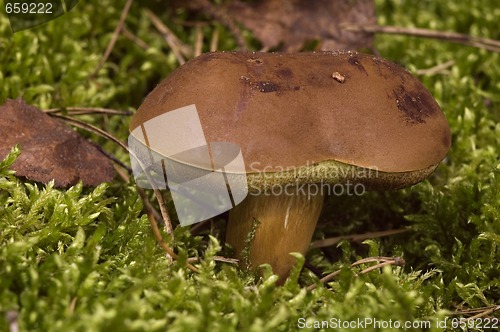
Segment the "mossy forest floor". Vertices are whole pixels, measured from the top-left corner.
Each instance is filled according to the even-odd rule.
[[[9,169],[16,152],[0,163],[0,331],[8,331],[16,319],[22,331],[294,331],[307,324],[314,331],[314,321],[344,322],[371,319],[381,322],[432,321],[430,331],[444,330],[435,323],[446,319],[450,330],[453,322],[466,326],[464,319],[479,315],[482,320],[468,320],[468,324],[500,320],[500,311],[493,311],[500,303],[500,54],[439,40],[377,34],[374,46],[381,55],[406,67],[420,79],[439,102],[452,128],[452,147],[449,155],[429,179],[404,191],[372,192],[360,197],[329,197],[314,239],[392,229],[409,229],[405,233],[359,242],[342,241],[339,245],[308,252],[305,267],[299,275],[300,264],[284,286],[276,286],[277,278],[267,271],[261,279],[229,264],[213,261],[213,255],[231,255],[222,245],[223,217],[215,218],[210,226],[192,237],[188,228],[176,228],[174,246],[181,258],[169,265],[163,250],[156,244],[141,200],[132,182],[118,180],[90,189],[78,185],[65,191],[15,177]],[[72,106],[101,107],[135,111],[144,96],[178,65],[175,57],[144,11],[151,7],[185,44],[196,44],[196,28],[181,23],[200,18],[187,16],[185,11],[159,11],[159,1],[133,2],[125,25],[148,45],[143,48],[121,35],[104,67],[91,79],[117,24],[124,1],[83,1],[65,16],[39,27],[12,34],[5,15],[0,15],[0,102],[22,96],[27,102],[43,109]],[[377,1],[378,24],[451,31],[500,39],[498,1]],[[79,118],[104,129],[123,140],[127,138],[129,117],[86,115]],[[219,50],[234,50],[236,41],[223,25],[212,23],[201,27],[205,40],[202,51],[208,51],[213,29],[219,29]],[[350,267],[358,259],[375,256],[404,257],[405,266],[387,266],[362,275],[358,273],[374,263]],[[80,131],[122,161],[129,164],[128,154],[108,140]],[[326,286],[321,286],[312,271],[326,274],[340,269],[341,273]],[[185,267],[186,257],[202,257],[196,264],[201,273],[193,273]],[[374,325],[355,325],[345,331],[375,330]],[[434,73],[421,71],[451,61],[449,66]],[[319,283],[313,291],[306,291],[307,285]],[[387,323],[380,330],[391,330]],[[244,34],[252,42],[250,32]]]

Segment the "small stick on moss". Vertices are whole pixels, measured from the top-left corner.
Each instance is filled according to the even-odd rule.
[[[450,60],[444,63],[440,64],[439,64],[430,68],[424,69],[420,69],[415,71],[415,74],[420,75],[432,75],[440,73],[445,73],[444,71],[455,64],[455,60]]]
[[[486,316],[496,311],[500,310],[500,305],[495,306],[491,307],[488,309],[485,308],[485,310],[473,316],[469,317],[466,319],[467,321],[472,320]]]
[[[153,192],[158,203],[160,208],[160,212],[162,216],[165,225],[164,225],[166,233],[170,236],[172,241],[174,240],[173,228],[172,225],[171,220],[168,213],[165,201],[162,194],[160,190],[156,188],[153,188]],[[148,171],[143,167],[144,174],[151,185],[155,183]],[[129,151],[131,158],[136,158],[134,159],[139,160],[132,151]],[[154,221],[154,226],[157,227],[155,219]]]
[[[132,0],[127,0],[123,9],[121,13],[119,21],[114,31],[111,39],[109,43],[101,60],[91,76],[91,78],[94,78],[107,60],[113,49],[121,30],[122,29],[132,3]]]
[[[77,127],[92,133],[110,140],[114,142],[127,151],[128,151],[126,144],[122,142],[117,138],[105,131],[97,127],[91,125],[85,122],[67,117],[60,115],[54,113],[56,112],[47,112],[50,116],[58,118],[66,122],[75,127]],[[126,165],[120,160],[111,154],[102,149],[102,147],[96,144],[96,148],[104,155],[112,161],[119,165],[127,170],[130,175],[132,173],[132,169]]]
[[[160,245],[169,255],[175,259],[179,257],[174,253],[173,253],[172,249],[166,245],[157,226],[155,219],[153,219],[148,215],[155,237]],[[213,260],[233,264],[238,264],[239,260],[232,258],[228,258],[221,256],[213,256]],[[200,258],[196,257],[191,257],[187,259],[187,263],[198,262]],[[152,207],[144,194],[144,199],[148,207],[147,211],[151,209],[154,211],[153,207]],[[144,191],[139,187],[137,188],[142,198],[141,192],[144,193]],[[196,272],[198,271],[193,270],[192,266],[188,266],[192,271]]]
[[[71,315],[73,315],[75,310],[78,298],[79,297],[74,297],[71,301],[69,307],[69,311]]]
[[[381,256],[377,257],[371,257],[362,259],[355,262],[350,266],[355,268],[355,266],[367,263],[374,262],[380,262],[380,263],[365,269],[358,274],[365,274],[374,270],[388,265],[392,265],[401,266],[405,264],[404,259],[400,257],[388,257]],[[331,273],[320,279],[320,282],[324,284],[325,283],[330,281],[338,275],[340,274],[341,270],[338,270]],[[309,286],[308,285],[307,290],[310,291],[316,288],[316,284],[313,284]]]
[[[216,26],[213,31],[210,44],[210,52],[214,52],[218,50],[219,31],[219,30],[217,26]]]
[[[352,24],[349,23],[340,25],[342,29],[348,31],[375,33],[382,33],[404,35],[444,40],[460,44],[484,49],[495,52],[500,53],[500,41],[487,38],[478,37],[454,32],[437,31],[428,29],[414,28],[407,28],[391,26],[367,25]]]
[[[168,254],[167,258],[172,259],[178,260],[178,255],[174,252],[172,248],[166,244],[162,236],[155,219],[152,213],[147,213],[148,219],[150,222],[151,227],[153,231],[154,236],[157,242],[164,251]],[[192,271],[196,273],[200,272],[199,271],[199,270],[188,262],[186,262],[186,267],[190,269]],[[149,202],[146,197],[146,199],[142,201],[147,201]]]
[[[365,274],[372,271],[383,267],[389,265],[393,265],[400,266],[404,265],[405,262],[399,257],[395,257],[393,261],[386,261],[375,265],[365,269],[360,272],[360,274]]]
[[[493,305],[491,306],[477,308],[461,310],[454,311],[451,315],[463,315],[476,314],[467,318],[466,317],[466,321],[473,320],[479,318],[484,317],[493,313],[499,310],[500,310],[500,305]]]
[[[239,260],[237,259],[232,258],[228,258],[221,256],[213,256],[213,260],[232,264],[238,264]],[[196,257],[192,257],[187,259],[187,261],[191,263],[192,262],[196,262],[200,260],[200,258]]]
[[[126,144],[122,142],[117,138],[105,131],[99,128],[82,121],[61,115],[50,113],[49,115],[63,120],[68,123],[74,126],[88,131],[110,140],[117,144],[128,152],[128,148]]]
[[[149,10],[146,9],[145,11],[148,16],[153,24],[156,28],[162,35],[174,54],[180,65],[182,65],[186,62],[183,56],[187,56],[189,57],[192,53],[191,49],[186,45],[163,23],[159,17]]]
[[[159,244],[161,248],[167,252],[167,259],[171,260],[173,258],[169,253],[174,251],[169,248],[165,248],[166,245],[160,232],[157,225],[157,220],[161,220],[163,219],[161,215],[151,204],[144,190],[140,187],[136,185],[136,189],[140,197],[143,202],[145,211],[147,215],[151,225],[154,237]],[[117,172],[124,181],[128,181],[128,176],[121,170],[117,169]]]
[[[65,108],[56,108],[44,110],[45,114],[62,113],[65,109],[68,115],[79,115],[98,114],[115,115],[126,116],[130,116],[134,114],[129,111],[123,111],[112,109],[103,108],[83,107],[67,107]]]
[[[477,314],[481,314],[485,311],[487,311],[491,309],[493,309],[493,312],[500,310],[500,305],[491,305],[493,306],[488,306],[484,307],[467,309],[460,310],[460,309],[455,311],[450,314],[453,315],[462,315]]]
[[[196,0],[192,3],[201,10],[218,21],[228,29],[234,37],[238,46],[238,49],[243,50],[247,50],[248,48],[242,33],[240,29],[233,18],[229,15],[225,9],[219,6],[213,4],[207,0]]]
[[[165,225],[165,229],[166,233],[170,235],[173,241],[174,237],[172,224],[168,213],[165,201],[161,192],[159,189],[153,189],[153,191],[157,200],[159,204],[160,209],[160,213],[162,214]],[[147,172],[144,173],[147,174]],[[149,177],[148,180],[150,180]],[[149,182],[152,183],[154,182]]]
[[[213,259],[216,261],[218,261],[233,264],[238,264],[240,260],[232,258],[228,258],[221,256],[213,256]]]
[[[154,194],[156,198],[160,208],[160,212],[165,225],[165,231],[170,237],[172,242],[174,240],[173,227],[167,210],[165,202],[161,193],[159,189],[153,189]],[[166,244],[162,237],[160,232],[155,218],[152,213],[147,213],[154,235],[156,239],[159,244],[168,254],[167,258],[171,260],[172,258],[177,260],[178,256],[173,252],[173,249]],[[143,200],[148,211],[151,206],[147,198],[142,190],[141,191],[137,190]],[[145,177],[146,175],[148,181],[152,184],[154,182],[148,172],[144,171]],[[192,271],[197,272],[197,269],[191,266],[187,265]]]
[[[331,246],[335,245],[342,240],[356,241],[360,241],[372,238],[378,238],[386,236],[399,234],[404,233],[410,231],[410,229],[395,229],[397,230],[392,230],[373,232],[361,234],[356,234],[341,236],[330,238],[314,241],[311,245],[311,249],[315,248],[319,248]]]
[[[78,120],[55,114],[55,112],[45,112],[54,117],[59,118],[64,121],[69,123],[69,124],[87,131],[110,140],[114,142],[124,149],[128,152],[128,149],[125,143],[122,142],[117,138],[105,131],[101,129],[91,125],[85,122]],[[100,145],[94,145],[98,150],[109,159],[123,168],[126,169],[129,174],[132,174],[132,169],[125,164],[120,160],[113,155],[104,150]],[[128,178],[124,180],[128,182]]]
[[[147,199],[147,198],[146,194],[144,190],[138,186],[136,186],[136,189],[139,194],[139,195],[143,201],[143,203],[146,207],[147,204],[146,210],[146,214],[147,213],[151,212],[154,216],[155,220],[162,220],[162,217],[160,213],[151,205]],[[117,173],[125,182],[129,182],[129,176],[123,170],[118,167],[114,167]]]
[[[196,57],[202,54],[203,38],[203,32],[200,26],[196,26],[195,30],[196,32],[196,39],[194,51],[194,56]]]
[[[95,145],[96,148],[106,157],[116,164],[120,166],[128,172],[128,174],[132,174],[133,172],[133,170],[127,165],[112,154],[106,151],[99,145]]]
[[[404,265],[404,260],[400,257],[377,256],[376,256],[374,257],[370,257],[361,259],[353,263],[352,266],[356,266],[362,264],[374,262],[379,262],[394,261],[395,265]]]
[[[122,34],[127,38],[132,41],[137,45],[142,48],[142,49],[147,50],[151,47],[150,46],[140,38],[131,32],[124,26],[122,29]]]

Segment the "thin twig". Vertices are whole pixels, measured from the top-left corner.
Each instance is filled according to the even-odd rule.
[[[169,216],[165,201],[161,192],[158,188],[152,188],[156,199],[158,203],[160,208],[160,212],[163,218],[165,230],[168,235],[170,236],[172,241],[174,240],[173,228],[172,225],[171,220]],[[143,171],[143,173],[146,177],[148,181],[152,186],[155,182],[149,173],[146,167],[141,163],[141,159],[136,156],[133,150],[129,150],[130,157],[138,161]]]
[[[394,261],[386,261],[381,263],[380,263],[365,269],[360,272],[359,274],[365,274],[372,271],[383,267],[389,265],[400,265],[395,263]]]
[[[180,65],[184,64],[186,62],[184,56],[189,57],[192,53],[191,49],[186,45],[164,24],[159,17],[149,10],[146,9],[145,12],[151,20],[151,21],[156,28],[162,35],[174,54]]]
[[[159,204],[160,209],[160,213],[162,214],[164,220],[166,233],[170,235],[173,241],[174,237],[172,224],[168,213],[165,201],[161,192],[159,189],[153,189],[154,194]],[[148,176],[147,172],[145,172],[146,176]],[[152,180],[153,179],[148,178],[148,180]]]
[[[216,27],[215,27],[212,34],[210,45],[210,52],[214,52],[218,50],[219,31],[220,30]]]
[[[144,192],[138,191],[145,204],[146,211],[151,213],[147,213],[148,219],[150,222],[151,227],[153,231],[154,236],[156,240],[162,249],[168,254],[167,258],[169,259],[172,258],[178,260],[178,255],[173,251],[171,247],[166,244],[163,238],[159,229],[156,221],[150,209],[152,208],[147,197],[143,196]],[[198,269],[188,262],[186,262],[186,267],[197,274],[199,271]]]
[[[468,309],[458,310],[452,312],[451,315],[464,315],[480,313],[484,312],[485,310],[494,309],[494,311],[500,310],[500,305],[494,305],[490,306],[477,308],[472,308]]]
[[[129,152],[127,145],[111,134],[99,128],[89,124],[85,122],[70,118],[52,113],[48,114],[60,119],[76,127],[80,128],[89,132],[110,140],[121,147],[126,151]],[[99,146],[95,146],[108,158],[125,169],[126,169],[129,174],[132,174],[132,169],[116,157],[104,150]]]
[[[50,116],[58,118],[74,126],[110,140],[117,144],[128,152],[128,148],[126,144],[122,142],[117,138],[105,131],[99,128],[82,121],[70,118],[65,116],[59,115],[54,112],[47,112]],[[100,146],[96,145],[96,148],[104,155],[108,158],[128,171],[129,174],[132,174],[132,169],[126,165],[120,160],[113,155],[102,149]]]
[[[51,116],[57,118],[61,119],[67,122],[76,127],[78,127],[96,134],[112,141],[120,146],[128,152],[128,148],[126,144],[107,132],[99,128],[79,120],[74,119],[64,116],[52,113]]]
[[[423,69],[419,69],[415,71],[415,74],[420,75],[433,75],[442,72],[455,64],[455,60],[449,60],[449,61],[439,64],[430,68]]]
[[[351,264],[351,268],[363,264],[373,262],[380,262],[380,263],[365,269],[358,274],[365,274],[379,268],[389,265],[395,265],[399,266],[404,265],[404,260],[400,257],[385,257],[381,256],[379,257],[370,257],[359,260]],[[340,269],[327,275],[320,279],[320,282],[324,284],[330,281],[340,274],[341,270]],[[306,288],[310,291],[316,288],[316,284],[312,284]]]
[[[374,262],[383,262],[390,261],[394,262],[395,265],[404,265],[404,261],[405,260],[400,257],[377,256],[373,257],[369,257],[361,259],[353,263],[352,265],[355,266],[362,264]]]
[[[238,264],[239,260],[237,259],[232,258],[228,258],[221,256],[214,256],[212,257],[214,261],[218,261],[233,264]],[[187,259],[188,262],[196,262],[200,260],[200,258],[198,257],[192,257]]]
[[[500,305],[499,305],[492,307],[477,314],[473,316],[469,317],[466,319],[467,321],[472,320],[486,316],[496,311],[500,310]]]
[[[124,23],[129,11],[130,7],[132,3],[132,0],[127,0],[123,9],[121,13],[119,21],[114,31],[111,39],[109,43],[101,60],[91,76],[92,78],[96,76],[98,72],[102,67],[107,60],[113,49]]]
[[[75,297],[71,300],[70,304],[69,309],[70,314],[73,315],[75,310],[78,298],[79,297]]]
[[[238,264],[240,260],[232,258],[228,258],[221,256],[215,256],[212,258],[216,261],[224,262],[232,264]]]
[[[68,107],[64,108],[56,108],[44,110],[44,112],[48,114],[55,113],[62,113],[66,109],[68,115],[78,115],[99,114],[116,115],[125,116],[129,116],[133,115],[133,112],[127,111],[121,111],[112,109],[87,107]]]
[[[142,188],[136,185],[136,189],[144,204],[146,213],[152,213],[156,221],[157,220],[162,220],[162,217],[160,213],[151,205],[145,192]],[[125,182],[129,181],[129,176],[119,168],[115,166],[115,169],[118,174]]]
[[[137,190],[143,202],[149,222],[155,238],[160,247],[166,252],[166,257],[170,264],[173,259],[177,259],[178,257],[170,246],[166,244],[159,230],[157,222],[155,216],[155,210],[149,201],[144,190],[137,185],[136,186]],[[168,213],[164,214],[164,211],[161,211],[161,217],[159,218],[170,222],[170,219]],[[199,272],[195,267],[188,263],[185,265],[194,272]],[[145,174],[149,182],[153,183],[148,173],[145,170]],[[173,233],[169,233],[169,234],[173,242]],[[156,195],[157,199],[161,210],[161,204]],[[163,202],[163,197],[161,197],[161,201]]]
[[[169,216],[165,201],[161,192],[158,188],[154,188],[153,184],[156,183],[155,182],[149,173],[146,167],[141,163],[141,159],[136,156],[133,150],[129,150],[131,157],[138,161],[143,171],[143,173],[146,177],[148,182],[153,186],[153,192],[158,203],[160,208],[160,212],[163,218],[165,230],[168,235],[170,236],[172,241],[174,240],[173,228],[172,225],[171,220]]]
[[[363,25],[347,23],[341,25],[341,28],[347,31],[374,33],[382,33],[414,36],[426,38],[431,38],[443,40],[484,49],[495,52],[500,52],[500,41],[487,38],[479,37],[453,32],[438,31],[434,30],[417,28],[407,28],[391,26],[367,25]]]
[[[451,315],[465,315],[476,314],[472,316],[467,318],[466,320],[472,320],[486,316],[490,314],[499,310],[500,310],[500,305],[494,305],[490,306],[478,308],[476,308],[461,310],[457,310],[451,313]]]
[[[112,154],[104,150],[101,146],[97,145],[95,145],[98,150],[105,156],[113,162],[118,165],[125,169],[128,173],[128,174],[132,174],[133,172],[133,170],[127,165]]]
[[[202,54],[203,38],[203,32],[200,26],[196,26],[195,30],[196,32],[196,39],[194,51],[194,56],[196,57]]]
[[[213,4],[207,0],[196,0],[195,2],[198,8],[206,12],[210,16],[217,20],[229,30],[234,37],[238,46],[238,49],[243,50],[247,50],[248,48],[246,42],[240,29],[233,18],[229,15],[225,9],[219,6]]]
[[[372,238],[378,238],[386,236],[404,233],[410,231],[410,229],[395,229],[397,230],[392,230],[373,232],[361,234],[356,234],[341,236],[330,238],[315,241],[311,243],[311,248],[320,248],[325,247],[332,246],[338,243],[343,240],[356,241],[360,241]]]
[[[166,244],[158,228],[156,220],[152,214],[155,209],[151,205],[145,194],[144,189],[137,187],[138,192],[142,199],[145,205],[146,210],[155,238],[159,244],[167,253],[169,258],[178,259],[178,255],[173,252],[172,248]],[[233,264],[237,264],[239,261],[236,259],[227,258],[222,256],[215,256],[212,258],[216,261],[219,261]],[[199,261],[199,258],[195,257],[193,258],[188,258],[186,264],[187,267],[194,272],[199,272],[197,268],[189,263]],[[168,214],[162,214],[163,218],[165,222],[165,225],[171,225],[170,220]],[[160,193],[161,199],[157,199],[159,203],[161,209],[164,204],[163,198]],[[173,241],[173,233],[170,233],[171,238]],[[160,192],[156,188],[155,194],[156,196],[156,191]],[[149,181],[153,181],[152,180],[148,178]]]
[[[131,32],[125,27],[127,26],[123,26],[122,30],[122,34],[127,38],[132,41],[140,47],[145,50],[147,50],[151,47],[149,45],[140,38]]]

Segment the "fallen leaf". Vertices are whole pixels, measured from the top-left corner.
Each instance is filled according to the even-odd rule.
[[[283,43],[282,50],[289,52],[295,52],[301,50],[305,42],[318,39],[321,43],[319,49],[325,51],[342,50],[354,50],[371,47],[373,42],[373,34],[362,32],[351,32],[340,29],[343,23],[370,24],[376,24],[374,0],[297,0],[293,1],[271,0],[264,0],[248,3],[235,0],[228,3],[227,10],[229,14],[253,32],[256,38],[260,40],[264,47],[268,49],[274,48]]]
[[[76,184],[80,179],[84,185],[95,186],[103,182],[111,181],[114,176],[114,169],[111,162],[98,148],[60,121],[52,118],[37,108],[27,104],[22,99],[8,100],[4,105],[0,106],[0,159],[6,158],[12,147],[17,144],[21,145],[21,154],[11,168],[16,171],[16,176],[23,176],[31,180],[47,183],[53,179],[56,187],[66,187]]]

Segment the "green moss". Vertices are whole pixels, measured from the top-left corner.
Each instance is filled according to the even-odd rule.
[[[231,264],[216,262],[212,256],[228,253],[221,241],[220,228],[212,228],[195,237],[185,228],[176,228],[174,245],[181,259],[170,264],[154,239],[139,196],[132,185],[118,180],[90,189],[78,185],[66,190],[55,189],[52,184],[40,185],[15,177],[9,169],[20,151],[16,148],[0,165],[0,331],[8,330],[7,313],[16,313],[22,331],[112,330],[133,331],[295,331],[302,324],[335,318],[345,321],[369,318],[379,320],[440,320],[464,317],[449,315],[451,311],[496,305],[500,302],[500,89],[500,54],[443,41],[403,36],[376,35],[376,47],[381,55],[403,65],[413,72],[452,60],[454,64],[446,70],[432,75],[417,75],[437,99],[450,123],[453,145],[449,155],[429,179],[408,189],[390,192],[371,192],[361,197],[330,197],[325,205],[315,238],[407,227],[409,232],[359,244],[342,241],[338,247],[310,250],[301,274],[302,257],[286,283],[280,287],[269,268],[264,267],[262,278],[242,272]],[[90,106],[134,109],[159,80],[178,66],[169,47],[148,20],[143,8],[151,5],[182,41],[192,46],[196,38],[195,28],[178,22],[204,18],[185,11],[161,10],[155,2],[133,2],[126,27],[150,46],[145,50],[123,36],[119,37],[111,56],[95,77],[91,78],[112,35],[124,2],[83,1],[68,14],[43,26],[13,34],[4,15],[0,16],[0,102],[21,96],[29,103],[45,108],[75,106]],[[376,0],[379,24],[453,31],[500,39],[497,18],[500,14],[495,0],[469,2],[431,1],[408,2],[395,0]],[[358,274],[367,265],[351,268],[351,262],[373,255],[404,257],[407,265]],[[128,119],[123,117],[84,116],[84,120],[107,130],[123,140],[128,136]],[[205,52],[215,28],[220,32],[220,49],[234,49],[234,39],[222,25],[202,26]],[[311,265],[325,274],[341,269],[341,274],[326,286],[306,292],[305,287],[319,281],[310,270]],[[127,164],[128,155],[111,143],[84,133]],[[183,266],[188,257],[202,257],[196,264],[201,273],[195,274]],[[259,44],[245,31],[252,46]],[[357,330],[374,330],[372,325]],[[498,311],[490,316],[500,318]]]

